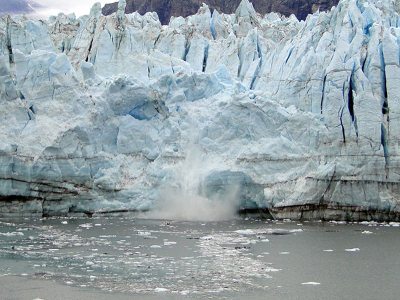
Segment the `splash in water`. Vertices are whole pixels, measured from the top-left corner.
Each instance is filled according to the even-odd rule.
[[[146,215],[150,218],[195,221],[212,221],[232,219],[236,217],[236,204],[238,200],[237,194],[238,188],[232,187],[229,193],[226,193],[222,196],[216,193],[213,195],[208,194],[206,198],[203,192],[204,188],[203,185],[204,179],[214,164],[208,160],[204,153],[198,147],[192,146],[180,168],[177,177],[179,181],[179,188],[164,188],[162,194],[161,199],[159,199],[155,209]]]

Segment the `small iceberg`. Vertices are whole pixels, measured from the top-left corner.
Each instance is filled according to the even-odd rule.
[[[302,283],[302,285],[320,285],[320,283],[318,282],[306,282]]]
[[[361,250],[358,248],[351,248],[349,249],[345,249],[345,251],[350,252],[357,252]]]

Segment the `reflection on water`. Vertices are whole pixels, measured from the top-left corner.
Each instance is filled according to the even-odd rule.
[[[268,295],[267,299],[343,299],[351,295],[371,299],[377,297],[392,299],[400,292],[398,284],[400,233],[397,223],[387,224],[368,223],[356,224],[280,222],[257,219],[240,219],[216,222],[183,222],[130,218],[110,218],[84,219],[71,218],[67,219],[41,219],[37,220],[23,219],[0,222],[0,274],[33,276],[45,279],[56,280],[68,285],[93,287],[105,290],[133,293],[139,295],[162,293],[184,298],[214,298],[241,299],[244,294],[260,299]]]

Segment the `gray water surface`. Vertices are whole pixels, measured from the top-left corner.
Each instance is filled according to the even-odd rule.
[[[110,298],[121,293],[131,294],[136,299],[152,299],[160,297],[167,299],[240,299],[247,297],[254,299],[376,299],[397,299],[400,292],[400,224],[395,223],[389,224],[368,223],[362,224],[347,224],[312,222],[287,222],[248,218],[217,222],[185,222],[116,217],[112,218],[72,218],[0,220],[0,274],[55,281],[67,286],[83,288],[94,291],[104,291]]]

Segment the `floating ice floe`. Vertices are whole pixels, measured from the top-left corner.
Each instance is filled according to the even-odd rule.
[[[151,232],[143,231],[139,231],[138,230],[137,235],[146,236],[150,236],[151,234]]]
[[[166,246],[174,245],[178,243],[177,242],[171,241],[165,241],[164,244]]]
[[[186,291],[181,291],[180,294],[182,295],[186,295],[190,293],[190,291],[184,290]]]
[[[245,235],[251,235],[256,234],[255,231],[254,231],[250,229],[246,229],[242,230],[237,230],[234,232],[240,234]]]
[[[212,240],[215,238],[212,236],[203,236],[205,237],[200,237],[201,240]]]
[[[20,232],[8,232],[6,233],[0,233],[1,236],[5,236],[9,237],[14,236],[24,236],[24,233]]]
[[[350,252],[357,252],[361,250],[358,248],[348,248],[350,249],[345,249],[345,251]]]
[[[306,282],[302,283],[302,285],[320,285],[320,283],[318,282]]]
[[[84,229],[89,229],[93,227],[94,226],[90,223],[87,223],[79,225],[79,227],[86,228]]]

